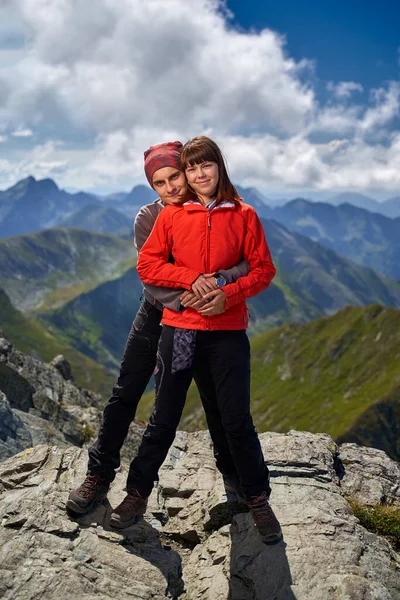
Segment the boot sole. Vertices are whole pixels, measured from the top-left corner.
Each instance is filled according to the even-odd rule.
[[[113,529],[122,530],[132,526],[142,519],[144,515],[136,515],[135,517],[128,521],[120,521],[118,517],[115,517],[111,516],[110,521],[110,525]]]
[[[107,495],[102,496],[104,497],[100,497],[94,500],[88,505],[86,507],[82,507],[77,504],[72,500],[69,499],[66,504],[66,508],[71,511],[78,514],[84,514],[90,511],[96,503],[100,503],[106,499]]]

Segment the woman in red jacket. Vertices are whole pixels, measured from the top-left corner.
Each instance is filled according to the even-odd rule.
[[[212,380],[222,423],[245,497],[256,525],[264,541],[280,540],[282,530],[269,504],[269,476],[250,411],[250,349],[246,331],[248,320],[246,300],[268,287],[276,273],[260,220],[252,207],[241,202],[236,190],[229,179],[220,149],[208,137],[200,137],[187,141],[180,156],[191,191],[181,205],[167,206],[161,213],[147,241],[140,252],[137,268],[141,279],[146,284],[189,290],[208,301],[204,308],[195,311],[190,305],[180,312],[165,308],[162,319],[163,327],[158,351],[156,381],[156,403],[136,458],[131,464],[128,478],[130,485],[126,499],[112,512],[111,525],[122,529],[132,524],[146,510],[147,500],[160,467],[173,441],[193,375],[198,379]],[[228,286],[218,272],[236,264],[243,259],[250,265],[249,273]],[[219,289],[211,291],[210,278],[215,277]]]

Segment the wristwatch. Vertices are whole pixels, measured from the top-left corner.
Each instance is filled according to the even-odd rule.
[[[214,277],[215,277],[215,282],[217,286],[218,287],[222,287],[226,285],[227,283],[227,281],[225,277],[220,273],[216,273]]]

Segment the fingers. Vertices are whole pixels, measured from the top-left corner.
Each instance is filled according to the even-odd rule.
[[[189,308],[189,307],[194,309],[197,310],[206,304],[206,301],[202,298],[198,299],[196,295],[194,293],[191,298],[190,298],[184,302],[181,301],[183,305],[185,308]]]
[[[196,300],[191,306],[194,310],[198,310],[205,306],[207,303],[203,298],[199,300]]]
[[[208,289],[207,291],[209,290],[213,290],[217,289],[217,286],[214,278],[210,276],[209,278],[205,278],[204,281],[204,282]]]
[[[196,281],[192,286],[193,291],[196,295],[198,299],[202,298],[209,290],[209,288],[202,282],[204,281]]]
[[[192,285],[192,289],[193,291],[199,299],[201,298],[216,287],[215,280],[211,278],[206,278],[201,274],[195,281]]]
[[[226,297],[222,289],[217,289],[206,294],[203,299],[206,301],[206,305],[197,312],[205,316],[210,316],[223,313],[225,309]]]
[[[212,307],[208,306],[203,308],[198,311],[200,315],[207,316],[212,316],[216,315],[221,314],[224,312],[224,308],[220,305]]]
[[[190,290],[185,290],[180,297],[180,299],[182,303],[186,301],[188,298],[189,297],[193,295],[193,292]]]
[[[186,307],[190,306],[193,301],[197,301],[197,296],[191,291],[187,291],[180,297],[181,303],[184,307]]]
[[[225,297],[224,293],[221,289],[217,288],[217,289],[207,292],[204,296],[204,300],[209,301],[210,301],[217,297],[221,297],[221,293],[223,297]]]

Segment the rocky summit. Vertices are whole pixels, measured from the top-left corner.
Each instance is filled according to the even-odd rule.
[[[160,473],[160,479],[151,496],[145,518],[121,533],[110,528],[110,514],[124,496],[124,488],[130,459],[134,456],[143,430],[133,422],[122,455],[122,464],[106,500],[96,505],[84,517],[66,513],[65,505],[70,490],[77,487],[85,477],[87,465],[87,446],[96,436],[101,416],[101,397],[76,386],[69,365],[61,355],[47,365],[18,351],[0,334],[0,552],[0,597],[5,600],[156,600],[166,598],[184,600],[400,600],[400,557],[386,539],[367,531],[353,513],[354,503],[365,507],[400,506],[400,465],[382,451],[349,443],[338,445],[328,435],[291,431],[287,433],[261,433],[260,440],[270,470],[272,490],[271,504],[282,525],[283,541],[269,545],[263,544],[244,505],[228,502],[221,477],[216,468],[208,432],[178,433]]]
[[[24,449],[40,444],[56,444],[62,447],[73,445],[80,446],[92,442],[97,434],[101,418],[103,401],[98,394],[81,388],[74,383],[69,363],[61,356],[57,356],[47,365],[36,359],[19,351],[0,332],[0,461]],[[132,423],[124,450],[129,456],[138,449],[143,429],[138,424]]]
[[[80,518],[66,513],[65,504],[69,490],[82,481],[86,471],[87,453],[83,448],[40,445],[23,451],[0,464],[0,596],[5,600],[61,600],[75,598],[86,600],[144,600],[169,598],[187,600],[394,600],[400,599],[400,558],[386,540],[363,529],[345,498],[352,495],[365,504],[400,503],[400,466],[381,451],[345,444],[339,447],[325,434],[292,432],[287,434],[265,433],[259,436],[271,471],[272,492],[271,503],[282,525],[284,537],[278,544],[266,545],[261,542],[250,517],[243,506],[227,503],[220,475],[215,468],[208,432],[179,433],[160,473],[160,482],[151,497],[145,519],[121,533],[110,530],[109,521],[111,511],[123,497],[127,467],[124,463],[113,484],[107,500],[95,506],[91,512]]]

